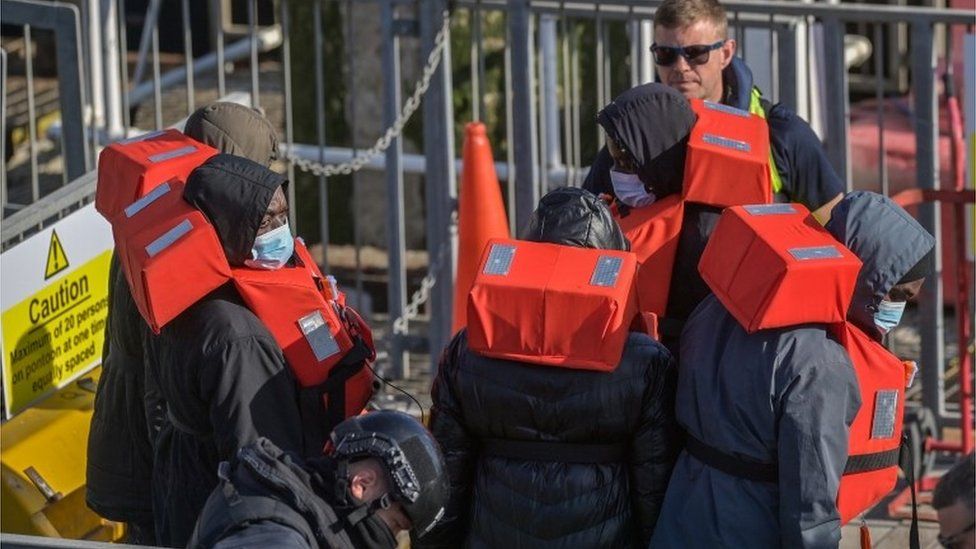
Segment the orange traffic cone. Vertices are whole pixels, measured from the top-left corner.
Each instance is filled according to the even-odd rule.
[[[475,279],[482,253],[491,238],[510,238],[506,212],[485,127],[481,122],[471,122],[466,127],[466,135],[463,147],[463,162],[459,195],[459,242],[452,332],[456,333],[466,325],[467,298]]]

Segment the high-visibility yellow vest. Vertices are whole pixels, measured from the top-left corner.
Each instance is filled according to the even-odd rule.
[[[769,162],[770,174],[770,179],[772,186],[773,193],[780,193],[782,190],[782,181],[775,162],[771,139],[770,142]],[[762,105],[760,100],[762,96],[761,92],[757,87],[753,87],[750,99],[749,112],[766,119],[766,112]]]

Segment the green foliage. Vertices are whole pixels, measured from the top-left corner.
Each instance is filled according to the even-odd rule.
[[[292,55],[292,92],[295,141],[299,143],[317,143],[314,37],[313,2],[291,2],[290,6]],[[344,22],[339,2],[322,2],[322,10],[324,91],[325,103],[324,124],[327,142],[331,145],[350,140],[350,131],[345,112],[346,89],[345,80],[332,75],[342,75],[347,56],[342,33]],[[296,202],[298,226],[296,231],[310,243],[320,242],[319,220],[321,215],[319,185],[319,178],[296,169],[295,176]],[[352,242],[351,189],[351,176],[338,176],[327,178],[330,236],[330,242]]]
[[[480,61],[483,66],[483,76],[471,68],[479,63],[478,50],[472,46],[479,17],[475,10],[457,10],[452,21],[452,71],[456,137],[459,148],[464,136],[464,126],[473,119],[475,111],[474,83],[477,76],[481,100],[481,117],[487,128],[496,160],[505,159],[508,153],[506,130],[505,65],[506,17],[504,12],[485,10],[480,13],[481,41]],[[599,129],[595,121],[597,112],[604,105],[598,104],[597,81],[597,25],[594,19],[567,19],[557,20],[557,38],[556,59],[547,62],[556,62],[558,114],[561,128],[560,143],[563,159],[567,158],[565,140],[571,129],[564,125],[565,109],[578,109],[580,120],[580,148],[583,165],[589,165],[599,148]],[[630,51],[625,22],[608,21],[604,23],[604,44],[607,49],[609,90],[604,102],[630,87]],[[579,101],[578,105],[569,101],[565,65],[572,60],[575,49],[577,66],[575,84]],[[565,38],[570,59],[565,59],[562,45]],[[531,38],[533,45],[538,45],[538,32]]]
[[[486,126],[496,161],[503,161],[510,155],[507,136],[505,53],[507,21],[504,11],[457,9],[452,18],[450,44],[456,154],[461,155],[465,127],[474,117],[476,108]],[[595,120],[600,107],[598,90],[597,23],[594,19],[567,19],[557,20],[557,59],[557,71],[557,92],[562,158],[567,162],[566,137],[573,130],[565,125],[566,109],[578,110],[580,124],[579,147],[583,166],[591,163],[600,146],[600,131]],[[325,122],[327,141],[330,145],[351,142],[350,122],[346,114],[348,53],[341,30],[345,24],[340,2],[323,2],[323,69],[325,76]],[[309,46],[314,44],[312,2],[295,2],[291,4],[292,18],[292,61],[295,138],[298,143],[316,143],[314,55]],[[609,87],[604,103],[630,86],[630,53],[625,22],[607,21],[603,25]],[[352,177],[342,176],[328,179],[330,240],[334,243],[352,242]],[[320,200],[317,177],[296,171],[296,186],[299,232],[312,242],[319,241]],[[413,116],[404,129],[404,138],[421,151],[423,146],[422,108]],[[413,91],[416,82],[412,78],[401,83],[404,97]],[[576,86],[578,102],[570,102],[568,86]],[[576,68],[569,72],[564,69],[575,58]],[[427,51],[421,51],[418,59],[426,61]],[[479,30],[481,49],[474,47]],[[575,73],[574,82],[567,82],[566,76]],[[537,32],[531,39],[534,45],[538,44]]]

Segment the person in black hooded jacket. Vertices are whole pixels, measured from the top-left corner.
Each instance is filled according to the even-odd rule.
[[[231,281],[204,297],[162,328],[160,335],[146,340],[147,384],[159,393],[168,416],[155,440],[152,492],[157,544],[185,547],[204,502],[217,483],[217,463],[232,458],[238,449],[263,435],[286,452],[305,453],[298,385],[278,344],[260,319],[247,308]],[[291,260],[293,247],[266,246],[267,236],[281,235],[281,243],[292,243],[287,221],[288,206],[284,191],[285,178],[248,159],[223,154],[213,157],[192,172],[184,189],[184,199],[203,212],[215,229],[231,266],[275,267]]]
[[[86,501],[89,507],[105,518],[127,523],[126,539],[131,543],[145,544],[155,542],[150,491],[152,471],[152,430],[159,428],[161,414],[158,406],[145,404],[143,341],[149,329],[137,310],[117,256],[113,255],[109,277],[108,311],[102,360],[102,371],[98,383],[87,447],[86,478]],[[216,102],[199,109],[188,118],[184,131],[190,137],[226,153],[244,157],[267,166],[276,158],[277,137],[271,123],[257,110],[233,103]]]
[[[651,83],[634,87],[622,93],[598,113],[598,122],[605,132],[609,146],[610,165],[606,167],[608,176],[617,181],[616,203],[619,214],[624,217],[669,195],[682,193],[689,137],[697,118],[687,100],[677,91],[663,84]],[[661,324],[662,341],[677,356],[682,326],[696,306],[711,292],[698,272],[698,263],[723,208],[715,206],[686,202],[671,277],[665,314]],[[795,189],[785,184],[773,197],[776,202],[800,202],[813,211],[821,206],[821,200],[834,192],[820,193],[814,183],[803,176],[804,184]],[[733,174],[712,173],[717,183],[733,186],[740,183]],[[609,189],[590,184],[592,177],[583,187],[593,192],[610,193]],[[620,200],[623,193],[630,193],[629,204]],[[591,176],[598,168],[596,163],[591,170]],[[802,149],[808,148],[810,143],[804,143]],[[829,208],[820,214],[829,215]]]
[[[652,47],[659,81],[687,99],[700,99],[729,106],[762,117],[768,124],[773,195],[776,202],[797,202],[805,205],[821,223],[826,223],[834,206],[843,196],[845,185],[826,157],[820,140],[807,123],[785,105],[770,103],[753,84],[753,76],[748,66],[736,55],[736,40],[728,37],[727,12],[718,0],[665,0],[656,10],[654,20],[655,43]],[[608,132],[608,146],[599,151],[583,183],[585,189],[636,205],[635,201],[617,192],[618,184],[625,193],[626,182],[620,175],[610,147],[615,139],[632,154],[645,156],[637,162],[639,182],[653,191],[657,199],[680,190],[684,167],[683,142],[678,155],[674,149],[687,135],[673,132],[688,115],[675,108],[664,114],[646,109],[630,109],[623,104],[617,113],[626,113],[633,118],[626,121],[601,119],[600,124]],[[697,204],[685,204],[685,215],[674,265],[665,321],[661,323],[662,339],[672,352],[677,354],[681,327],[694,309],[710,292],[697,270],[698,262],[721,213],[721,208]],[[615,133],[624,125],[632,130],[624,136]],[[620,96],[634,101],[639,95],[626,92]]]
[[[432,391],[433,405],[431,428],[444,453],[451,482],[451,496],[441,523],[427,536],[413,542],[416,549],[468,547],[540,548],[547,547],[646,547],[655,524],[679,446],[673,412],[676,372],[669,352],[646,334],[630,333],[617,369],[607,372],[554,368],[481,356],[470,350],[466,330],[460,331],[445,349]],[[541,201],[522,237],[527,240],[590,248],[626,250],[629,246],[606,206],[595,196],[579,188],[562,188],[549,193]],[[626,458],[594,463],[576,463],[566,455],[536,460],[502,457],[482,450],[486,439],[602,445],[626,444]]]

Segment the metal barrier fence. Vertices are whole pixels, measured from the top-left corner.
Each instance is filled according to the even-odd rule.
[[[86,106],[84,65],[82,61],[82,40],[77,9],[70,5],[58,5],[26,0],[4,0],[0,20],[5,24],[21,26],[23,32],[25,56],[27,119],[31,167],[31,203],[41,198],[37,175],[37,130],[34,99],[33,78],[32,32],[36,29],[53,31],[56,52],[60,109],[65,130],[63,134],[64,142],[62,149],[65,166],[64,175],[66,181],[74,179],[88,172],[92,165],[83,116]],[[8,55],[3,51],[3,132],[6,139]],[[6,174],[6,144],[4,140],[3,181],[3,207],[8,207],[8,193]]]
[[[595,111],[628,86],[654,79],[650,52],[656,1],[458,0],[452,3],[451,30],[444,29],[445,0],[314,0],[311,41],[294,41],[291,0],[276,1],[273,25],[259,25],[259,1],[246,0],[245,25],[227,26],[229,2],[210,0],[210,16],[217,21],[210,51],[194,59],[189,1],[180,1],[184,63],[162,72],[158,27],[161,0],[150,0],[141,36],[126,37],[125,0],[83,0],[86,35],[58,40],[77,49],[87,44],[90,73],[75,62],[77,75],[96,74],[61,97],[81,102],[61,107],[64,151],[89,159],[100,144],[139,132],[129,114],[134,105],[152,106],[154,129],[178,122],[166,118],[165,100],[185,88],[185,115],[193,110],[201,77],[216,73],[218,98],[232,90],[226,67],[231,60],[248,63],[248,78],[233,89],[248,91],[255,107],[268,100],[273,83],[283,107],[283,145],[291,180],[297,167],[316,176],[320,211],[328,212],[328,189],[337,176],[365,171],[384,173],[388,262],[388,359],[395,377],[408,375],[409,350],[427,350],[434,360],[449,337],[455,265],[456,139],[460,120],[486,118],[490,134],[502,137],[494,145],[513,229],[521,226],[543,193],[554,186],[579,184],[603,138],[594,121]],[[882,101],[893,92],[910,91],[916,161],[915,184],[922,189],[939,186],[939,114],[936,72],[940,49],[950,56],[954,48],[941,46],[960,28],[972,32],[974,14],[960,10],[897,6],[729,0],[730,31],[768,98],[796,109],[823,136],[829,157],[850,188],[855,184],[851,166],[849,61],[871,60],[858,70],[859,91],[873,90],[878,140],[878,175],[873,190],[889,193],[885,138],[887,118]],[[382,40],[380,71],[370,79],[381,87],[383,127],[376,146],[365,150],[339,142],[326,123],[329,82],[345,83],[343,101],[356,107],[356,76],[349,50],[337,63],[341,70],[327,71],[324,47],[327,33],[345,33],[347,42],[354,41],[348,22],[353,10],[367,5],[380,11],[373,30]],[[941,283],[927,284],[921,302],[924,403],[946,417],[943,383],[945,358]],[[95,178],[73,176],[74,182],[3,220],[4,248],[76,205],[90,200]],[[404,175],[423,175],[426,243],[429,271],[412,298],[407,298]],[[309,112],[294,113],[293,61],[312,50],[314,73],[299,75],[312,81],[314,100]],[[421,97],[422,154],[404,154],[403,129]],[[315,120],[315,143],[294,143],[295,116]],[[919,207],[919,220],[940,240],[940,209],[932,204]],[[424,68],[404,92],[401,79],[414,48]],[[409,335],[409,323],[424,302],[429,323],[425,336]],[[12,5],[25,10],[39,2],[2,0],[1,21],[14,23]],[[908,42],[908,68],[893,61],[893,36]],[[324,214],[316,227],[324,244],[336,228]],[[326,26],[325,10],[337,5],[347,19]],[[278,76],[270,77],[261,70],[260,60],[278,62]],[[59,84],[75,79],[68,62],[59,69]],[[130,76],[127,52],[137,43],[139,53]],[[844,36],[851,27],[871,34],[857,41]],[[358,235],[362,224],[378,221],[354,216],[353,234]],[[468,90],[469,104],[457,107],[460,89]],[[356,269],[356,287],[362,288],[362,269]],[[936,253],[934,271],[941,272],[941,255]],[[80,124],[69,121],[83,112]]]
[[[123,544],[65,539],[60,539],[4,533],[0,533],[0,544],[9,549],[135,549],[147,546]]]

